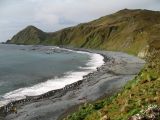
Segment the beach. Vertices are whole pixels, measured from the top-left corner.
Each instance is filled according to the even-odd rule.
[[[1,119],[4,120],[56,120],[61,119],[78,107],[78,105],[88,102],[91,102],[104,97],[112,95],[121,90],[121,89],[127,82],[128,81],[133,79],[139,72],[143,67],[145,63],[145,61],[138,58],[134,56],[129,55],[125,53],[119,52],[104,51],[77,49],[80,50],[95,53],[101,54],[104,58],[104,62],[105,62],[101,67],[97,68],[97,71],[87,74],[89,75],[83,76],[83,80],[81,80],[66,86],[64,88],[52,91],[50,91],[44,94],[38,96],[32,97],[29,96],[25,99],[19,100],[7,105],[0,110],[2,114],[1,115]],[[17,113],[10,112],[6,112],[6,107],[10,109],[13,106],[15,106],[17,110]]]

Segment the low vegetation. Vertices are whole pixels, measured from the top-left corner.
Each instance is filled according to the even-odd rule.
[[[103,120],[126,120],[133,115],[136,114],[142,110],[140,109],[142,109],[150,104],[153,104],[160,105],[160,77],[157,72],[151,69],[143,69],[135,79],[131,81],[126,84],[122,91],[117,94],[113,96],[97,102],[93,104],[84,104],[86,105],[80,107],[78,111],[68,116],[65,120],[99,120],[103,118],[106,118]]]
[[[86,23],[80,24],[76,26],[64,29],[56,32],[48,33],[44,32],[41,30],[33,26],[29,26],[17,34],[10,40],[6,43],[23,44],[31,44],[38,45],[36,44],[47,45],[61,45],[88,48],[99,49],[117,51],[121,51],[136,55],[137,55],[139,51],[146,47],[147,43],[150,39],[152,37],[157,37],[159,29],[160,29],[160,12],[155,11],[143,10],[131,10],[125,9],[116,13],[102,17],[96,20]]]
[[[121,92],[110,97],[98,101],[94,103],[85,103],[84,105],[80,106],[79,110],[65,118],[65,120],[126,120],[132,116],[138,113],[147,106],[151,105],[155,105],[160,106],[160,12],[144,10],[130,10],[124,9],[114,14],[106,16],[91,22],[77,25],[78,26],[68,28],[52,33],[46,33],[32,26],[30,26],[20,32],[16,35],[9,41],[6,43],[23,44],[36,44],[51,45],[63,45],[68,46],[90,48],[126,52],[130,54],[137,55],[141,52],[146,54],[145,56],[147,63],[143,70],[132,80],[125,85]]]
[[[152,43],[150,43],[148,51],[146,58],[147,63],[143,70],[132,80],[127,83],[122,90],[117,94],[108,98],[98,101],[92,104],[89,103],[84,105],[80,107],[78,111],[68,116],[65,120],[128,120],[130,117],[130,120],[144,120],[139,118],[141,117],[141,118],[145,117],[147,119],[145,120],[150,120],[146,114],[140,114],[143,109],[144,111],[147,106],[159,106],[155,109],[159,110],[160,109],[160,48],[160,44],[157,44],[153,39]],[[156,118],[152,120],[159,120],[160,118],[160,111],[158,111]],[[137,119],[132,119],[131,115],[132,116],[135,117],[134,115],[139,115],[140,116]],[[152,117],[156,114],[153,114]]]

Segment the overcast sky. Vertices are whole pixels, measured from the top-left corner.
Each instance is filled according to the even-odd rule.
[[[118,11],[118,10],[126,8],[131,9],[141,9],[160,10],[160,0],[0,0],[0,42],[5,41],[10,38],[19,31],[29,25],[33,25],[47,32],[50,31],[55,31],[61,29],[65,27],[71,26],[84,22],[90,21],[92,20],[111,13]]]

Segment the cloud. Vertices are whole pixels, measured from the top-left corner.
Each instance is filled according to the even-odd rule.
[[[127,0],[94,0],[1,0],[0,3],[0,17],[1,15],[0,24],[0,41],[4,41],[11,38],[12,36],[20,30],[28,25],[34,25],[45,31],[55,31],[65,27],[76,25],[76,24],[89,21],[97,18],[117,11],[121,9],[127,8],[134,9],[138,8],[139,9],[143,9],[160,10],[160,1],[158,0],[133,0],[135,1]]]

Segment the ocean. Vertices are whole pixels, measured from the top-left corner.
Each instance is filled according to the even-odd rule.
[[[43,94],[49,91],[62,88],[66,85],[70,84],[83,79],[83,75],[84,76],[96,70],[96,68],[104,64],[103,56],[94,53],[90,53],[82,51],[78,51],[70,50],[53,46],[48,46],[16,45],[12,45],[0,44],[0,107],[12,101],[23,99],[27,96],[34,96]]]

